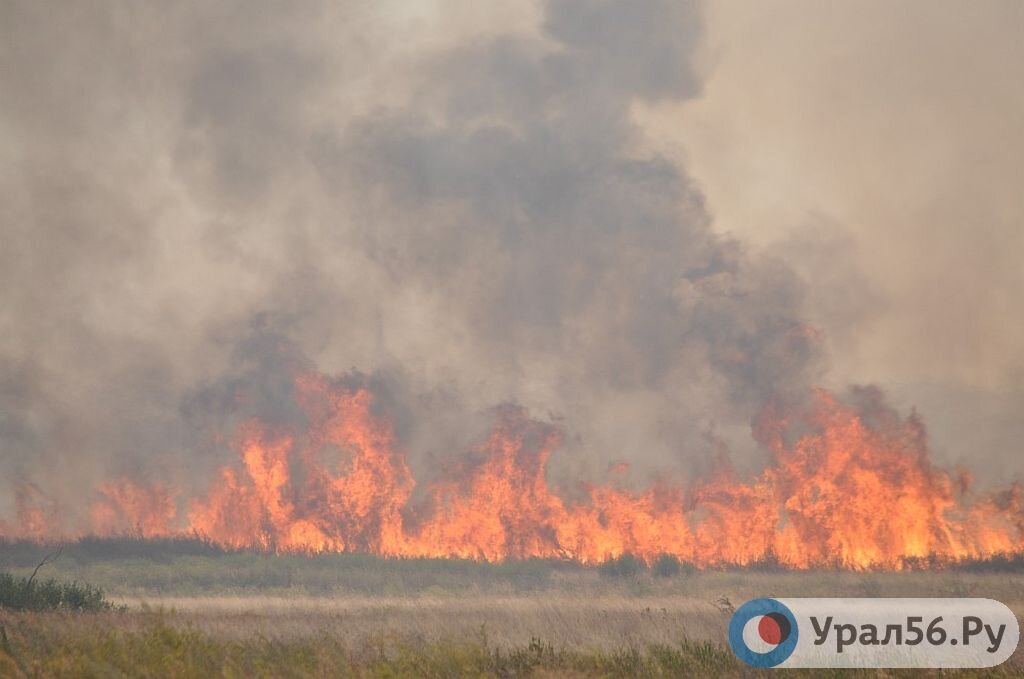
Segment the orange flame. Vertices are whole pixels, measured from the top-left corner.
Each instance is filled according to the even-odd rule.
[[[38,487],[29,483],[20,483],[15,486],[15,520],[12,525],[0,520],[0,536],[18,539],[45,540],[62,537],[60,517],[60,506],[54,501],[46,497]]]
[[[300,446],[292,435],[270,433],[258,420],[245,425],[242,438],[242,470],[226,468],[206,497],[193,500],[189,513],[190,529],[196,533],[231,547],[254,547],[279,551],[365,551],[385,555],[403,555],[404,541],[401,512],[413,488],[413,479],[401,456],[395,453],[390,428],[370,414],[371,394],[365,389],[334,389],[324,377],[304,376],[297,381],[298,398],[311,422],[309,430]],[[302,478],[294,479],[292,471],[297,464],[303,472]]]
[[[755,423],[755,437],[773,454],[772,464],[752,479],[742,480],[726,464],[713,476],[686,489],[659,483],[640,493],[603,485],[587,488],[579,500],[568,500],[553,490],[546,478],[547,462],[561,440],[555,427],[530,419],[522,409],[506,408],[475,458],[426,489],[427,503],[414,507],[411,498],[415,482],[387,422],[373,412],[373,394],[364,386],[344,386],[321,376],[305,375],[296,380],[296,397],[309,422],[303,432],[277,430],[253,419],[241,428],[238,464],[222,468],[205,493],[188,499],[186,512],[177,516],[174,490],[124,480],[102,486],[85,532],[102,535],[126,534],[142,536],[197,535],[227,547],[284,552],[356,551],[386,556],[460,557],[491,561],[545,556],[595,564],[628,552],[649,562],[666,553],[703,567],[771,561],[787,567],[901,568],[917,557],[950,561],[1020,551],[1024,524],[1020,488],[1016,486],[990,497],[971,500],[968,476],[939,469],[929,462],[923,428],[916,418],[879,417],[868,423],[855,410],[818,389],[809,408],[791,412],[771,403]],[[0,523],[0,535],[41,538],[55,534],[54,521],[25,497],[20,500],[16,527]]]
[[[174,497],[174,492],[160,485],[145,486],[128,478],[116,483],[105,483],[97,490],[100,497],[91,507],[91,532],[99,536],[109,536],[129,534],[147,538],[165,537],[172,534],[172,526],[177,513]]]

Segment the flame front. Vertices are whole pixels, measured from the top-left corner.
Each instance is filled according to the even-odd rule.
[[[929,462],[923,428],[915,418],[883,417],[869,425],[856,411],[820,389],[806,411],[786,411],[774,404],[764,409],[755,426],[755,436],[772,454],[772,463],[754,478],[742,480],[726,464],[713,476],[686,488],[659,483],[640,493],[607,486],[586,487],[576,500],[567,500],[547,483],[546,464],[561,439],[555,427],[529,419],[522,409],[506,408],[476,456],[425,489],[425,501],[413,501],[414,480],[388,423],[374,413],[372,392],[364,386],[344,386],[316,374],[296,379],[296,397],[309,423],[302,432],[279,430],[253,419],[241,427],[238,463],[222,468],[205,492],[178,504],[179,490],[127,480],[104,483],[81,534],[142,536],[198,535],[223,546],[281,552],[351,551],[394,557],[459,557],[492,561],[543,556],[596,564],[628,552],[650,562],[665,553],[702,567],[770,561],[789,567],[902,568],[917,558],[952,561],[1020,551],[1024,515],[1018,486],[988,497],[972,498],[967,475],[938,469]],[[61,534],[56,508],[46,506],[34,488],[19,489],[15,524],[0,523],[0,536],[41,539]],[[800,423],[802,434],[787,443],[793,422]]]

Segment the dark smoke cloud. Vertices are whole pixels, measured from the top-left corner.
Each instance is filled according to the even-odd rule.
[[[420,461],[464,450],[496,404],[515,403],[566,428],[563,467],[581,475],[622,460],[686,475],[713,439],[747,440],[750,419],[767,397],[799,393],[822,369],[816,331],[803,321],[806,284],[778,259],[749,256],[738,242],[716,234],[699,190],[678,163],[641,150],[632,112],[636,103],[692,99],[702,90],[693,57],[702,31],[695,2],[549,2],[536,29],[467,39],[440,50],[418,45],[397,56],[386,40],[395,17],[331,3],[237,3],[224,0],[195,6],[46,7],[34,2],[6,2],[0,12],[0,71],[5,103],[0,115],[0,144],[14,158],[0,177],[0,406],[0,468],[6,477],[32,480],[57,497],[81,497],[91,482],[121,472],[190,483],[229,454],[218,434],[246,415],[293,422],[290,376],[306,368],[360,375],[374,387],[411,456]]]
[[[362,248],[394,278],[438,293],[443,314],[463,318],[481,343],[488,371],[504,379],[515,399],[530,401],[527,383],[542,379],[549,405],[585,421],[607,420],[609,403],[627,408],[621,419],[644,418],[648,422],[617,441],[622,455],[644,457],[640,449],[667,451],[693,436],[712,413],[745,414],[772,393],[805,383],[816,354],[814,335],[799,321],[804,287],[787,268],[773,261],[749,261],[738,244],[713,233],[699,193],[681,170],[661,157],[638,155],[629,109],[636,100],[692,97],[700,91],[690,63],[699,25],[695,8],[677,3],[618,4],[587,3],[582,13],[555,2],[545,20],[540,41],[508,38],[459,50],[432,63],[425,80],[433,85],[422,106],[387,112],[359,123],[318,155],[318,166],[329,185],[347,187],[371,206],[358,236]],[[694,388],[715,393],[695,395]]]

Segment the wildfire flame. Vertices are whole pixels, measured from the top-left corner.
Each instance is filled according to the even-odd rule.
[[[589,487],[579,499],[568,500],[551,488],[546,477],[547,462],[560,441],[558,429],[530,419],[522,409],[506,408],[474,459],[426,489],[427,502],[412,502],[415,481],[387,421],[372,412],[373,395],[367,387],[343,385],[317,374],[296,379],[296,397],[309,422],[303,432],[280,430],[253,419],[241,427],[238,464],[223,467],[206,492],[178,503],[179,490],[124,479],[101,486],[82,534],[152,536],[197,535],[224,546],[282,552],[353,551],[393,557],[459,557],[490,561],[530,557],[563,558],[591,564],[629,553],[650,562],[665,553],[702,567],[770,561],[789,567],[902,568],[915,557],[951,561],[1020,551],[1024,520],[1020,489],[1016,486],[996,495],[972,500],[968,475],[936,468],[929,461],[923,427],[916,418],[883,417],[872,423],[822,389],[815,392],[810,407],[793,412],[771,403],[755,422],[755,436],[772,453],[772,464],[752,479],[742,480],[727,464],[711,477],[686,488],[660,483],[640,493],[607,485]],[[46,507],[35,489],[19,490],[15,524],[0,523],[0,536],[42,539],[57,534],[56,509]]]

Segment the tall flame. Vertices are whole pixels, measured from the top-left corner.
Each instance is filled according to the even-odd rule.
[[[522,409],[506,407],[476,456],[425,489],[426,502],[412,502],[414,480],[387,421],[374,414],[372,392],[364,386],[345,386],[314,374],[296,379],[296,397],[309,422],[302,432],[278,429],[254,419],[241,427],[238,463],[222,468],[205,493],[187,499],[178,515],[178,490],[123,480],[102,485],[83,533],[151,537],[198,535],[224,546],[282,552],[356,551],[394,557],[460,557],[493,561],[511,558],[548,557],[594,564],[628,553],[650,561],[665,553],[703,567],[771,561],[790,567],[903,568],[912,558],[955,560],[1021,551],[1024,515],[1018,486],[992,496],[972,500],[968,475],[936,468],[929,462],[923,428],[916,418],[865,418],[821,389],[815,392],[810,407],[795,412],[770,403],[755,422],[755,436],[772,453],[772,461],[762,473],[744,481],[726,464],[712,476],[687,488],[658,483],[641,493],[606,485],[589,487],[575,500],[566,499],[547,483],[547,462],[561,440],[556,428],[530,419]],[[0,535],[43,538],[59,532],[53,511],[38,504],[38,493],[20,490],[15,524],[0,523]]]

